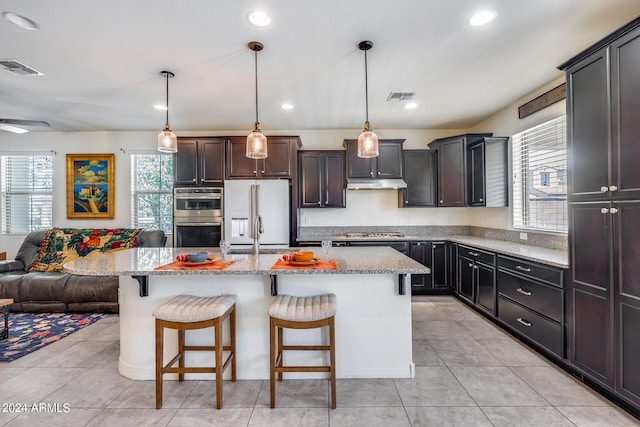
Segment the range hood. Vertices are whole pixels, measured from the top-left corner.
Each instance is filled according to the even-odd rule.
[[[384,189],[393,190],[402,189],[408,187],[405,181],[401,179],[365,179],[349,178],[347,184],[347,190],[386,190]]]

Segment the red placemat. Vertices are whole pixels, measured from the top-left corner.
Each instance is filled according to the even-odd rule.
[[[271,270],[296,270],[300,269],[315,270],[338,270],[337,264],[335,260],[330,260],[326,261],[319,259],[318,263],[307,265],[291,265],[286,261],[280,258],[275,263],[271,268]]]
[[[236,262],[236,260],[225,261],[217,260],[215,262],[211,263],[196,265],[188,265],[188,263],[177,261],[154,268],[154,270],[222,270]]]

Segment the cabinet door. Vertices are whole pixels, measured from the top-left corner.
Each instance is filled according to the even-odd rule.
[[[470,201],[470,205],[475,206],[486,206],[485,187],[485,167],[484,163],[485,155],[485,144],[483,143],[473,144],[469,149],[469,176],[470,180],[469,185]]]
[[[225,159],[224,152],[225,142],[223,138],[208,138],[201,140],[198,149],[199,162],[200,171],[198,183],[205,185],[222,185],[224,181],[224,169]]]
[[[345,166],[345,156],[343,151],[338,153],[324,153],[324,194],[325,198],[324,203],[324,207],[341,208],[346,207]]]
[[[430,267],[432,271],[432,285],[433,289],[444,289],[448,288],[447,261],[447,247],[445,242],[431,242],[431,263]]]
[[[466,299],[470,302],[475,303],[474,294],[475,272],[473,260],[458,255],[458,267],[457,271],[458,275],[458,289],[459,295]]]
[[[324,157],[322,154],[315,152],[310,153],[300,152],[299,157],[300,207],[305,208],[320,207],[322,204],[322,188],[324,161]]]
[[[180,138],[177,143],[178,151],[173,156],[174,180],[174,185],[178,186],[195,185],[197,184],[198,174],[198,163],[197,159],[198,153],[198,143],[197,139],[185,138]]]
[[[610,270],[611,250],[611,225],[610,202],[591,202],[589,203],[570,203],[569,208],[569,242],[571,270],[569,284],[569,314],[570,334],[569,357],[571,363],[590,376],[605,385],[612,387],[614,379],[614,317],[612,299],[612,275]]]
[[[465,137],[451,140],[443,141],[438,145],[438,206],[449,207],[453,207],[466,206],[466,173],[465,168],[466,162]]]
[[[399,141],[379,141],[379,156],[377,159],[377,174],[374,176],[379,179],[400,179],[403,177],[402,154],[402,144],[403,140]]]
[[[640,156],[640,110],[637,103],[640,98],[640,80],[637,73],[640,68],[640,29],[636,29],[611,45],[611,63],[612,69],[611,78],[612,108],[612,170],[611,185],[615,186],[615,190],[610,187],[612,198],[640,199],[640,171],[638,167],[638,160]]]
[[[292,144],[290,138],[267,137],[268,151],[268,156],[266,159],[258,161],[258,176],[266,178],[287,178],[291,177],[291,162]]]
[[[435,191],[435,183],[433,159],[433,151],[429,150],[405,150],[403,154],[403,159],[404,179],[407,184],[407,188],[400,191],[398,196],[401,198],[400,207],[411,207],[415,206],[424,207],[430,207],[435,206],[435,201],[434,197]]]
[[[481,263],[477,263],[473,266],[476,270],[476,277],[477,281],[476,286],[477,294],[476,303],[481,307],[493,314],[495,309],[496,300],[495,285],[495,268]]]
[[[411,242],[410,247],[410,254],[411,258],[424,265],[432,269],[431,258],[431,245],[427,242]],[[432,281],[433,269],[431,274],[411,274],[412,293],[417,294],[424,293],[432,289]]]
[[[246,138],[240,137],[236,138],[231,138],[227,140],[226,161],[226,178],[257,178],[258,160],[252,159],[246,157]]]
[[[609,82],[609,64],[607,50],[603,49],[567,70],[567,105],[568,167],[569,173],[568,180],[569,190],[568,194],[569,200],[582,200],[600,198],[607,192],[610,180],[608,163],[610,146],[610,121],[608,92]]]
[[[346,149],[347,175],[348,178],[374,178],[377,172],[376,167],[376,158],[361,158],[357,156],[357,140],[345,140],[344,143]]]

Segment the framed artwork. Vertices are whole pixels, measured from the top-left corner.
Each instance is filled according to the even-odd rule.
[[[67,219],[98,219],[103,218],[114,219],[114,154],[66,154],[67,205]]]

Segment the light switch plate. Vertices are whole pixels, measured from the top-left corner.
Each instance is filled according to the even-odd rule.
[[[520,240],[525,240],[525,242],[528,238],[528,237],[527,233],[525,233],[521,232],[520,235]]]

